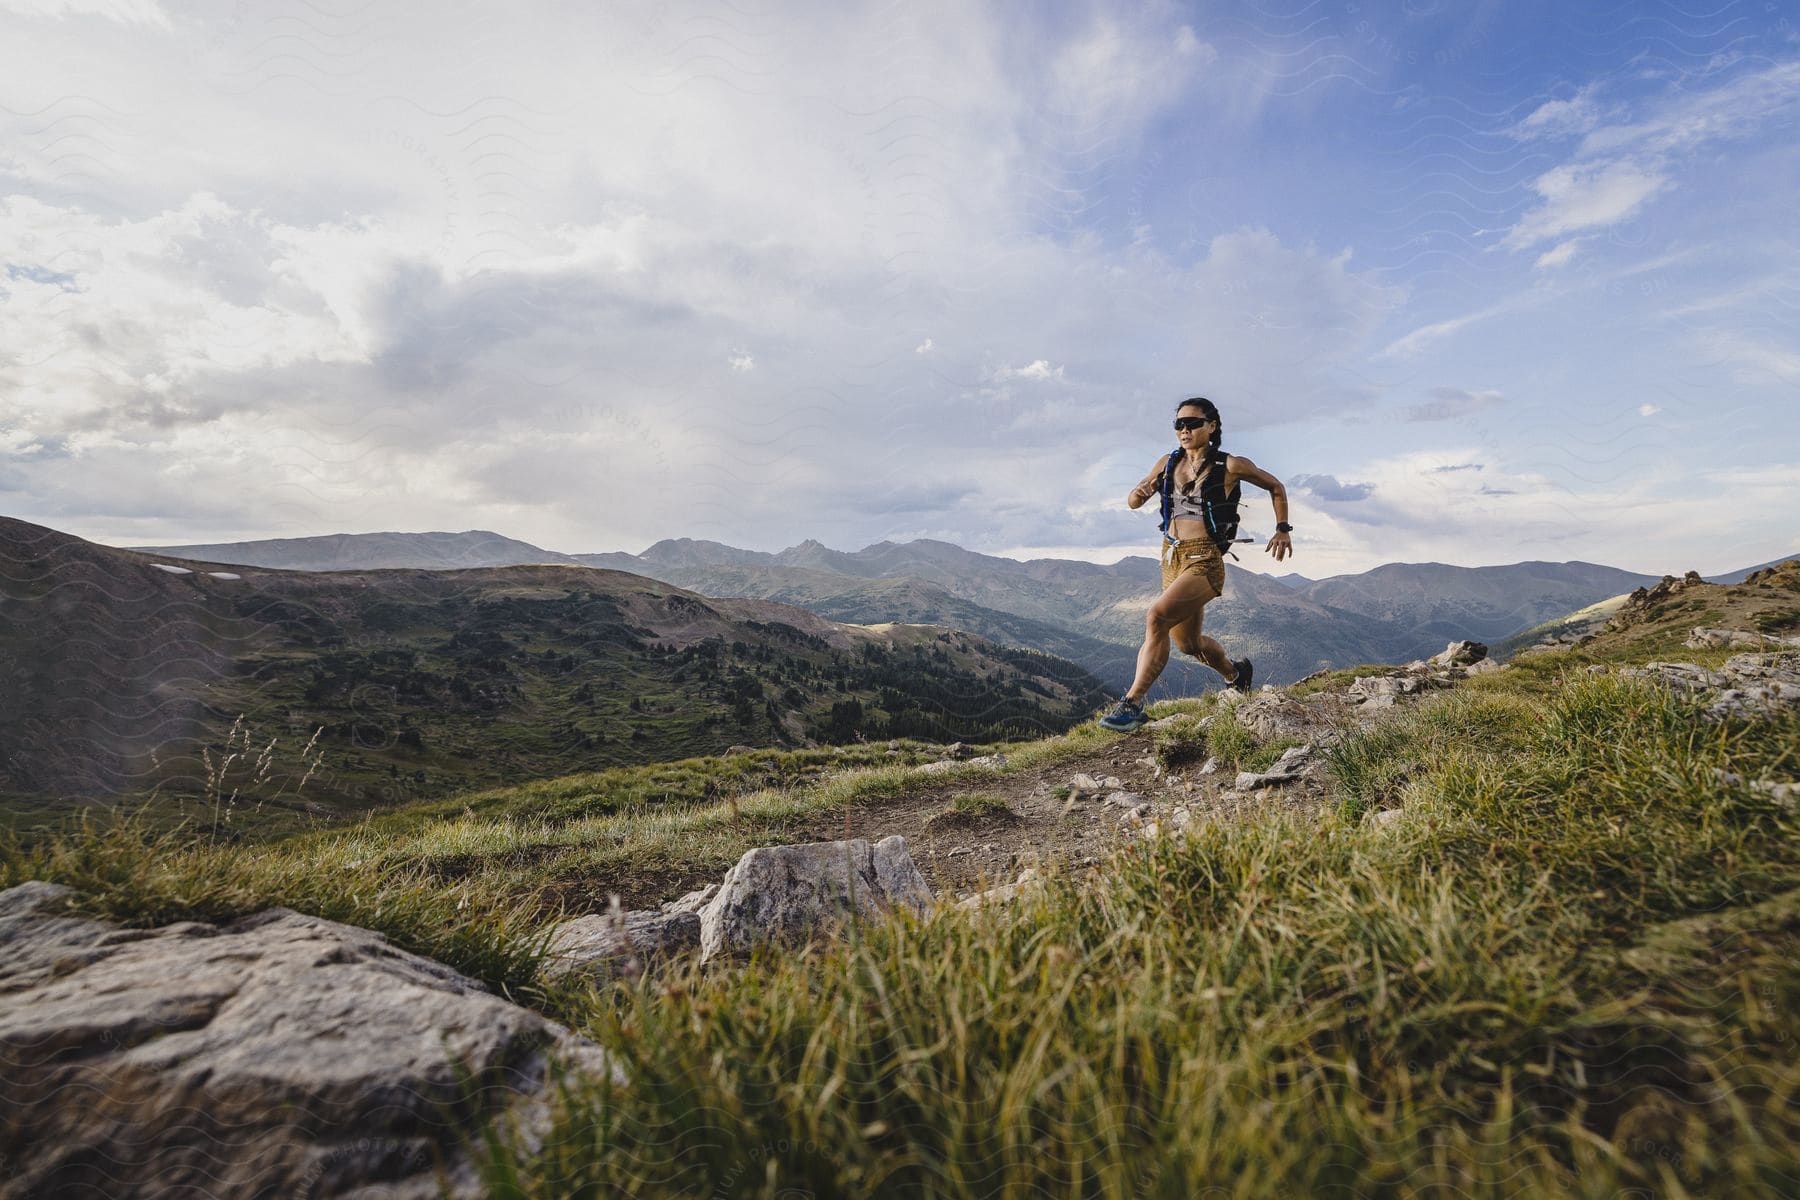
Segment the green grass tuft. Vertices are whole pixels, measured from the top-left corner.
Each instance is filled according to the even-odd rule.
[[[948,811],[955,814],[967,817],[984,817],[1004,815],[1014,815],[1004,799],[990,793],[975,792],[958,794],[952,797]]]
[[[1256,749],[1257,741],[1254,733],[1239,723],[1231,712],[1225,712],[1206,727],[1207,753],[1218,760],[1220,768],[1226,770],[1236,770],[1242,766]]]

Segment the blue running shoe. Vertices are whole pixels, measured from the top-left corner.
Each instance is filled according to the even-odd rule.
[[[1099,724],[1112,731],[1122,733],[1135,732],[1149,721],[1141,705],[1123,698],[1112,712],[1099,720]]]

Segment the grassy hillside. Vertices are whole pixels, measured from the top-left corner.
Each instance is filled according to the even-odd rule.
[[[1491,653],[1497,660],[1504,661],[1529,648],[1578,642],[1582,638],[1599,632],[1611,618],[1626,603],[1627,595],[1621,594],[1550,619],[1500,640],[1491,647]]]
[[[1693,572],[1682,578],[1667,576],[1656,584],[1587,607],[1509,637],[1494,649],[1499,658],[1559,640],[1584,644],[1602,638],[1600,653],[1636,657],[1686,654],[1685,642],[1695,627],[1734,629],[1783,637],[1800,636],[1800,560],[1789,559],[1749,572],[1743,580],[1731,585],[1706,582]]]
[[[576,1025],[619,1055],[630,1086],[571,1078],[556,1133],[535,1151],[495,1142],[488,1171],[494,1195],[1419,1196],[1791,1196],[1800,1158],[1800,813],[1753,783],[1800,778],[1800,714],[1708,724],[1697,702],[1608,668],[1664,654],[1670,633],[1620,628],[1574,651],[1539,654],[1401,709],[1332,750],[1332,793],[1310,809],[1271,800],[1198,825],[1186,840],[1122,841],[1090,869],[1068,858],[1015,907],[878,923],[812,954],[765,953],[739,969],[674,968],[597,991],[539,991],[532,978],[544,931],[563,906],[598,910],[611,890],[645,904],[714,877],[745,848],[846,827],[877,837],[897,810],[1059,782],[1160,747],[1150,736],[1118,740],[1088,725],[1012,751],[1007,765],[922,777],[865,746],[839,771],[824,750],[704,759],[500,790],[245,850],[195,830],[149,839],[130,825],[0,843],[0,884],[50,877],[83,889],[88,907],[139,923],[238,914],[275,902],[384,930]],[[1153,715],[1223,713],[1212,697],[1160,706]],[[1397,804],[1399,822],[1376,827],[1359,814]],[[1214,748],[1252,756],[1240,730]],[[1716,667],[1727,651],[1679,654]]]
[[[1104,700],[1099,682],[1066,661],[937,627],[842,625],[790,606],[746,600],[711,601],[666,584],[618,572],[561,566],[301,573],[172,561],[116,551],[18,522],[0,522],[0,598],[8,604],[0,651],[17,672],[0,699],[0,790],[12,812],[65,808],[70,799],[154,794],[166,807],[213,799],[282,826],[504,783],[723,752],[734,746],[789,746],[908,738],[935,741],[1018,739],[1066,728]],[[296,783],[311,770],[303,798]]]

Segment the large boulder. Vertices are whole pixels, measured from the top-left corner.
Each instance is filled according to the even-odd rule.
[[[221,926],[188,921],[143,931],[70,914],[70,889],[35,881],[0,893],[0,1158],[8,1166],[0,1194],[43,1197],[344,1196],[397,1198],[482,1195],[464,1147],[478,1123],[499,1118],[530,1139],[548,1128],[547,1076],[552,1058],[587,1070],[614,1070],[598,1047],[441,964],[398,949],[377,933],[277,908]]]
[[[865,839],[756,848],[745,853],[726,874],[714,898],[700,911],[702,960],[743,952],[763,941],[798,942],[829,931],[849,919],[879,916],[899,907],[922,913],[934,902],[932,891],[913,862],[904,839],[894,834],[872,845]]]

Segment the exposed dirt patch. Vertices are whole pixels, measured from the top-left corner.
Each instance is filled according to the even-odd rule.
[[[605,911],[612,893],[619,894],[622,908],[627,911],[656,909],[660,904],[720,879],[723,869],[658,869],[610,867],[604,870],[578,869],[557,877],[535,890],[534,897],[548,912],[560,909],[568,915]]]
[[[951,781],[924,775],[902,795],[816,818],[798,829],[795,842],[860,836],[873,841],[896,833],[905,838],[922,873],[937,893],[964,896],[1013,880],[1024,866],[1041,864],[1072,870],[1096,866],[1116,847],[1142,839],[1141,826],[1121,824],[1127,811],[1107,798],[1116,789],[1074,789],[1072,778],[1084,774],[1096,780],[1118,779],[1122,791],[1136,794],[1151,806],[1146,818],[1165,821],[1176,805],[1186,806],[1196,819],[1220,819],[1277,806],[1315,812],[1326,800],[1324,786],[1309,779],[1239,797],[1225,795],[1236,776],[1232,771],[1201,777],[1198,762],[1169,773],[1156,771],[1151,735],[1141,732],[1056,764]],[[949,811],[956,796],[974,792],[1003,800],[1011,813],[973,818]]]

